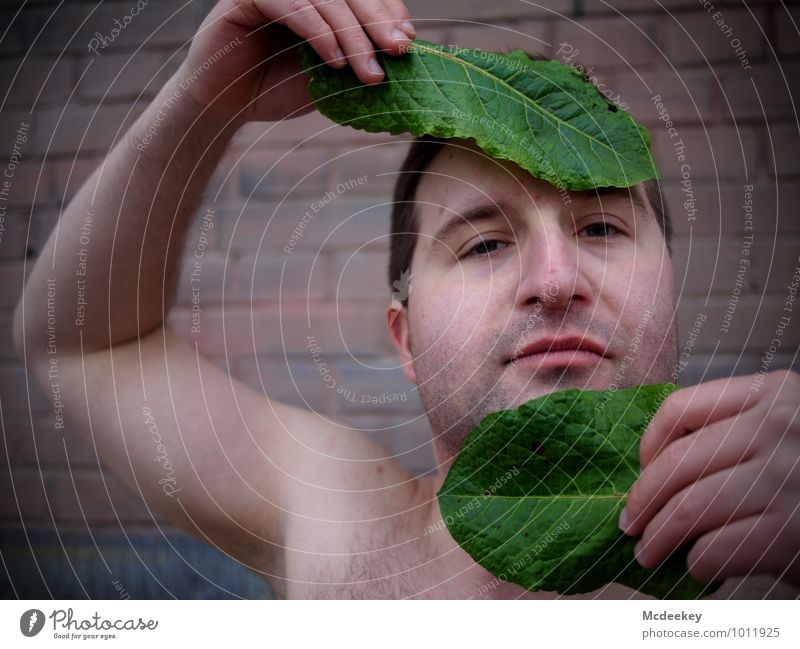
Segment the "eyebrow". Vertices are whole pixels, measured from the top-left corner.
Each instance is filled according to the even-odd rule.
[[[448,238],[459,229],[464,226],[490,220],[514,210],[508,204],[502,201],[478,205],[458,213],[444,223],[432,236],[431,245]],[[629,199],[633,205],[647,213],[647,206],[644,198],[639,188],[599,187],[594,189],[570,192],[570,197],[585,202],[604,198]]]
[[[570,192],[570,196],[579,200],[588,201],[595,199],[606,197],[610,198],[627,199],[635,206],[647,213],[648,207],[639,185],[634,187],[599,187],[594,189]]]
[[[456,231],[463,226],[493,219],[499,215],[503,215],[512,209],[505,202],[499,201],[500,202],[479,205],[458,213],[444,223],[434,234],[431,240],[431,245],[448,238]]]

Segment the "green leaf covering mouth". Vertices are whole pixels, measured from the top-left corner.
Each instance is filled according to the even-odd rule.
[[[606,186],[629,187],[659,175],[650,151],[650,134],[625,111],[608,102],[593,85],[571,67],[555,61],[532,60],[521,49],[505,54],[462,48],[454,49],[416,38],[402,56],[390,56],[377,52],[378,59],[386,74],[383,83],[363,85],[349,66],[335,71],[305,42],[302,50],[304,70],[312,76],[307,89],[318,110],[336,122],[372,132],[426,134],[443,138],[472,138],[489,156],[513,161],[528,172],[560,189],[585,190]]]
[[[722,583],[700,584],[686,570],[687,548],[681,548],[655,569],[644,568],[634,560],[633,549],[637,539],[623,534],[616,524],[628,492],[639,473],[639,439],[660,403],[677,386],[669,382],[616,390],[595,391],[563,390],[530,401],[516,409],[490,413],[471,431],[437,495],[443,519],[453,538],[473,559],[502,581],[514,582],[530,590],[554,591],[566,595],[590,592],[614,581],[659,598],[685,599],[706,596],[719,588]]]

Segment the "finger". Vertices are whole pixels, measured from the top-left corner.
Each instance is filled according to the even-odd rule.
[[[646,526],[640,540],[637,544],[636,559],[642,566],[650,568],[660,564],[681,545],[698,536],[734,521],[764,512],[773,496],[762,478],[764,463],[759,461],[752,461],[727,470],[717,472],[691,484],[674,495]]]
[[[286,26],[299,36],[307,41],[314,50],[329,64],[340,69],[346,65],[336,36],[330,26],[308,0],[281,0],[277,7],[268,5],[267,0],[252,0],[252,5],[269,21]]]
[[[413,25],[409,11],[402,0],[384,0],[384,4],[391,15],[400,22],[401,27],[410,38],[414,38],[416,35],[416,31]]]
[[[643,469],[655,456],[675,439],[715,421],[733,416],[750,407],[758,395],[750,389],[752,385],[752,377],[741,376],[714,380],[694,386],[677,390],[666,397],[645,430],[640,443],[640,464]]]
[[[367,36],[356,18],[344,0],[312,0],[316,8],[334,31],[346,58],[361,81],[365,83],[374,83],[382,79],[383,73],[374,54],[374,47]]]
[[[687,435],[675,440],[646,466],[630,489],[624,510],[620,518],[620,526],[628,535],[639,535],[650,520],[677,492],[706,476],[746,461],[757,452],[756,431],[762,422],[749,422],[742,419],[744,414],[715,422]]]
[[[359,22],[363,25],[372,41],[383,51],[389,54],[402,54],[407,52],[410,40],[403,28],[402,21],[388,9],[387,5],[381,0],[362,0],[364,1],[351,4],[352,10]]]
[[[714,580],[770,572],[780,572],[797,576],[800,567],[797,524],[798,509],[795,509],[794,516],[788,520],[775,514],[767,514],[741,519],[706,534],[699,538],[688,553],[687,562],[689,573],[697,580],[706,583]],[[790,525],[793,519],[795,526]]]
[[[375,55],[375,47],[365,31],[373,32],[377,28],[370,20],[379,20],[377,27],[381,37],[375,40],[379,49],[390,48],[396,48],[400,45],[408,46],[410,41],[403,31],[398,28],[397,22],[391,18],[381,4],[381,11],[373,11],[373,17],[365,20],[355,14],[344,0],[312,0],[318,10],[333,29],[356,75],[365,83],[372,83],[382,80],[384,73]],[[384,34],[395,32],[387,41]],[[368,16],[364,12],[360,11],[361,16]]]

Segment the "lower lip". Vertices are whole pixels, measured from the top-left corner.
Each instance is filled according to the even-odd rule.
[[[590,367],[595,365],[604,357],[588,350],[559,350],[561,351],[541,352],[524,356],[512,361],[511,365],[520,365],[528,367],[535,367],[540,369],[560,367]]]

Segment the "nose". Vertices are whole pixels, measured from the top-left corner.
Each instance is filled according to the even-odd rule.
[[[518,302],[521,307],[526,308],[538,303],[540,307],[565,310],[575,300],[589,302],[592,298],[591,285],[584,269],[580,269],[579,243],[576,237],[564,229],[563,223],[555,221],[546,224],[543,220],[539,221],[529,233],[528,239],[520,249],[521,256],[520,264],[521,274],[519,286]]]

